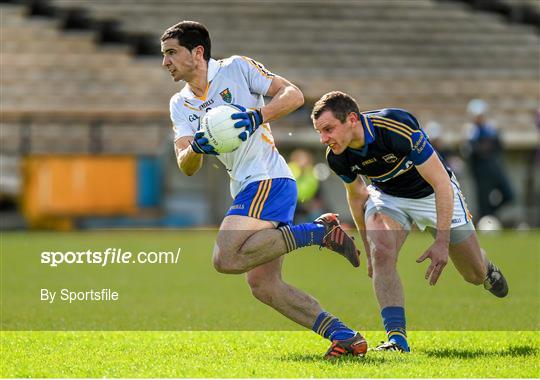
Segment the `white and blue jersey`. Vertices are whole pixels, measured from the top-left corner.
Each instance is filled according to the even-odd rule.
[[[170,99],[170,113],[175,135],[175,140],[185,136],[193,136],[199,126],[199,119],[211,108],[227,104],[237,104],[249,109],[261,108],[264,104],[263,96],[267,93],[274,76],[259,63],[247,57],[236,56],[217,61],[212,59],[208,62],[208,86],[203,96],[197,97],[187,85]],[[294,178],[282,156],[277,151],[269,124],[265,123],[258,128],[251,137],[241,144],[236,151],[229,153],[222,153],[217,157],[224,165],[230,177],[230,190],[233,198],[248,185],[253,182],[276,178]]]
[[[234,152],[220,154],[217,158],[223,163],[230,177],[230,191],[234,201],[227,215],[242,215],[283,224],[288,224],[292,222],[297,200],[296,182],[286,162],[275,146],[270,125],[265,122]],[[261,108],[264,104],[263,96],[267,93],[274,75],[257,62],[247,57],[234,56],[218,61],[211,59],[208,63],[208,86],[203,96],[199,97],[195,96],[188,85],[172,97],[170,103],[170,113],[176,139],[187,136],[193,136],[199,126],[199,120],[211,108],[227,104],[237,104],[249,109]]]

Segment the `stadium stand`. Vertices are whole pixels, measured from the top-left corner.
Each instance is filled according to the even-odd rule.
[[[159,37],[165,28],[183,19],[197,19],[208,26],[213,40],[213,56],[217,58],[238,54],[247,55],[262,62],[270,69],[290,79],[303,89],[308,103],[304,113],[284,121],[285,129],[277,123],[273,129],[279,145],[294,144],[288,135],[294,125],[304,144],[317,145],[317,136],[310,131],[309,105],[324,92],[337,89],[352,93],[365,110],[392,106],[409,109],[423,122],[434,119],[444,126],[445,139],[453,145],[459,141],[463,124],[466,120],[466,104],[472,98],[481,97],[491,104],[491,116],[503,131],[503,137],[511,149],[532,149],[538,140],[532,116],[540,103],[540,39],[535,25],[514,23],[497,13],[474,10],[469,2],[444,0],[367,0],[357,1],[293,0],[264,0],[247,2],[243,0],[207,0],[202,7],[200,1],[131,0],[99,1],[62,0],[1,1],[2,86],[2,132],[0,140],[3,155],[14,157],[36,153],[71,154],[75,153],[158,154],[169,142],[168,98],[179,89],[160,66]],[[503,0],[514,6],[535,7],[539,2],[526,0]],[[1,183],[18,183],[3,171]]]
[[[528,144],[534,131],[530,115],[537,106],[538,56],[540,40],[531,27],[507,24],[497,15],[471,11],[465,4],[427,0],[397,1],[388,0],[346,1],[260,1],[247,3],[242,0],[205,2],[204,8],[197,1],[171,2],[152,0],[134,2],[129,0],[90,2],[74,0],[55,0],[50,3],[63,10],[83,7],[89,19],[100,21],[115,20],[120,30],[127,35],[148,33],[156,43],[164,28],[182,19],[197,19],[208,25],[213,37],[213,54],[218,58],[240,53],[262,61],[267,67],[292,79],[301,86],[309,100],[315,99],[326,90],[341,89],[355,95],[366,109],[394,106],[406,107],[419,115],[422,120],[438,119],[455,139],[463,122],[465,106],[469,98],[482,97],[492,104],[493,115],[500,123],[525,132],[506,136],[516,144]],[[48,93],[47,86],[35,87],[35,95],[43,97],[34,107],[39,109],[69,105],[78,101],[72,94],[84,87],[85,103],[101,109],[111,107],[118,109],[164,109],[170,94],[175,91],[155,60],[141,59],[133,60],[123,47],[101,49],[92,44],[92,34],[69,36],[51,28],[45,33],[37,26],[28,29],[27,40],[42,32],[46,42],[57,37],[66,40],[40,60],[55,91],[55,97],[44,96]],[[20,108],[33,100],[21,93],[26,86],[15,86],[8,100]],[[26,75],[11,75],[9,67],[6,75],[19,84],[33,81]],[[26,58],[16,54],[14,65]],[[69,55],[58,53],[62,49],[71,49]],[[12,39],[9,29],[4,35]],[[62,75],[70,77],[67,84]],[[244,38],[249,30],[249,39]]]
[[[540,32],[540,2],[536,0],[438,0],[441,1],[457,1],[465,3],[469,5],[474,9],[496,13],[506,18],[509,22],[526,24],[537,28],[537,31]]]
[[[28,142],[33,153],[89,152],[91,146],[92,130],[96,125],[103,129],[104,136],[110,135],[109,128],[116,130],[118,124],[137,124],[137,120],[154,119],[160,120],[162,132],[157,134],[155,125],[144,124],[135,132],[124,128],[126,139],[120,140],[125,152],[142,153],[155,153],[159,146],[158,141],[166,136],[168,130],[167,109],[168,100],[175,87],[155,60],[134,59],[128,47],[121,45],[101,47],[95,43],[95,34],[86,31],[66,33],[59,29],[57,20],[48,18],[25,18],[25,8],[18,6],[3,6],[2,11],[2,31],[0,39],[2,46],[2,98],[1,103],[6,134],[2,136],[3,151],[15,153],[24,148],[17,139],[26,125],[30,131]],[[120,147],[113,145],[116,140],[103,139],[109,152],[123,151]],[[156,131],[157,137],[149,138]]]

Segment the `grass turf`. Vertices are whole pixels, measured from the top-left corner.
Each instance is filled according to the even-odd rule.
[[[2,332],[2,356],[0,377],[256,377],[496,377],[539,377],[540,347],[538,332],[411,332],[410,337],[414,344],[412,354],[369,352],[365,358],[345,358],[332,363],[321,358],[329,343],[311,332],[212,332]],[[368,332],[366,336],[372,345],[385,337],[379,332]]]
[[[399,269],[405,290],[410,340],[414,351],[411,355],[371,353],[364,359],[350,358],[333,364],[320,360],[329,343],[312,333],[296,331],[300,328],[269,308],[253,299],[242,276],[221,275],[212,270],[210,256],[216,231],[109,231],[103,232],[51,233],[3,233],[1,241],[2,330],[165,330],[161,331],[1,331],[1,377],[360,377],[539,377],[539,232],[507,233],[480,237],[482,245],[502,269],[510,284],[510,296],[502,300],[464,282],[452,265],[447,266],[438,285],[430,288],[423,278],[426,265],[413,262],[430,244],[427,234],[412,234],[400,253]],[[352,268],[341,258],[312,247],[287,256],[283,270],[285,280],[314,295],[324,307],[354,328],[363,331],[372,346],[384,338],[377,306],[363,262],[360,270]],[[113,265],[102,267],[85,264],[51,268],[40,263],[40,252],[86,249],[103,250],[107,247],[117,247],[126,250],[182,250],[180,263],[173,265]],[[120,290],[121,300],[115,304],[47,304],[39,300],[40,287],[80,289],[110,287]],[[434,330],[472,330],[468,331],[438,331]]]

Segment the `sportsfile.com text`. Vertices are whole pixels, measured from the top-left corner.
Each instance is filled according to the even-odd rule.
[[[179,261],[181,248],[178,248],[176,252],[170,251],[160,251],[156,252],[152,251],[147,252],[141,251],[135,255],[129,251],[124,251],[120,248],[108,248],[103,251],[94,251],[90,250],[82,251],[68,251],[64,252],[56,251],[45,251],[41,252],[41,264],[45,264],[51,267],[57,267],[62,264],[92,264],[99,265],[103,267],[110,264],[177,264]]]

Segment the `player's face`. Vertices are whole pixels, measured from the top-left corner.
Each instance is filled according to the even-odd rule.
[[[162,66],[168,70],[175,82],[182,80],[189,81],[195,72],[196,64],[195,58],[193,52],[184,47],[179,45],[178,41],[174,37],[161,42],[161,49],[163,56]]]
[[[330,147],[334,154],[339,154],[343,153],[352,140],[353,136],[353,129],[352,122],[349,117],[348,117],[344,123],[337,119],[332,112],[328,110],[322,113],[319,118],[313,121],[315,130],[320,134],[320,139],[321,143]]]

